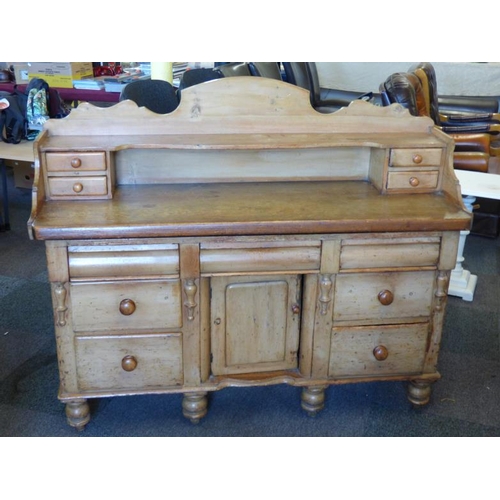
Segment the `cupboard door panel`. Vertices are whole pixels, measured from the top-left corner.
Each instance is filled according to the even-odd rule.
[[[298,333],[300,312],[300,280],[296,277],[278,277],[243,277],[213,278],[212,283],[212,335],[213,357],[212,371],[216,375],[280,370],[297,368]]]

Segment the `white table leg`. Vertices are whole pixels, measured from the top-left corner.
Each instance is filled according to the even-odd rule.
[[[474,293],[477,282],[477,276],[470,273],[470,271],[464,269],[462,264],[464,260],[463,254],[466,238],[470,231],[461,231],[459,245],[458,249],[456,266],[451,273],[448,295],[461,297],[464,300],[469,301],[473,300]],[[476,198],[472,196],[465,196],[463,199],[465,207],[471,211],[472,211],[472,205]]]

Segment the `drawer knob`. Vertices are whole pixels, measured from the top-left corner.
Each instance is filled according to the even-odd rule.
[[[79,168],[82,164],[81,159],[79,158],[72,158],[70,162],[71,166],[74,168]]]
[[[136,309],[136,305],[134,301],[130,299],[125,299],[120,302],[119,309],[121,314],[126,315],[130,315],[134,313]]]
[[[73,190],[75,193],[79,193],[83,191],[83,184],[79,183],[75,183],[73,186]]]
[[[415,154],[412,159],[415,164],[420,164],[422,162],[423,158],[420,154]]]
[[[298,304],[294,304],[292,307],[292,313],[295,314],[299,314],[300,312],[300,306]]]
[[[136,369],[138,362],[137,364],[137,360],[134,356],[130,355],[126,355],[122,360],[121,365],[123,370],[129,372],[130,372]]]
[[[413,187],[417,187],[419,184],[420,183],[418,178],[416,177],[411,177],[409,180],[410,185]]]
[[[394,300],[394,296],[392,292],[388,290],[384,290],[380,292],[379,291],[378,298],[379,302],[383,305],[386,306],[392,304],[393,300]]]
[[[384,346],[382,345],[381,345],[374,347],[373,354],[376,360],[380,361],[384,361],[388,356],[388,349]]]

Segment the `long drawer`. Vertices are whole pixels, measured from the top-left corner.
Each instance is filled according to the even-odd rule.
[[[178,244],[154,244],[152,245],[118,245],[96,246],[76,246],[68,248],[68,258],[70,279],[110,279],[130,277],[140,277],[174,275],[179,276],[179,259]]]

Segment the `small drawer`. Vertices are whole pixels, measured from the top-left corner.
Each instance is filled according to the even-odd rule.
[[[48,181],[49,187],[50,195],[54,197],[60,196],[83,197],[91,197],[104,196],[108,194],[108,188],[107,177],[103,176],[93,177],[81,177],[77,178],[71,177],[49,177]]]
[[[45,153],[47,172],[70,172],[106,170],[105,152],[88,152],[83,153],[73,152],[71,153]]]
[[[340,270],[369,269],[412,267],[436,267],[439,259],[440,245],[440,238],[417,238],[371,239],[362,240],[354,239],[347,239],[342,241],[340,260]]]
[[[213,248],[207,247],[200,250],[200,261],[201,273],[205,275],[233,272],[304,272],[318,270],[320,265],[320,242],[309,245],[288,247],[282,246],[262,248],[257,247],[234,247],[230,248],[218,247]]]
[[[389,163],[390,166],[399,167],[424,166],[440,166],[443,150],[441,149],[393,149],[391,151]]]
[[[435,274],[434,271],[416,271],[414,272],[392,272],[348,274],[339,274],[336,278],[335,286],[334,321],[370,324],[374,322],[383,323],[408,318],[419,320],[430,316]]]
[[[422,372],[426,350],[428,331],[428,322],[419,324],[395,325],[388,325],[372,327],[359,327],[333,328],[332,333],[328,376],[333,377],[407,375],[418,374]]]
[[[147,329],[152,330],[163,330],[169,328],[178,328],[182,326],[181,288],[180,280],[151,280],[149,281],[131,281],[88,283],[71,283],[70,290],[72,307],[73,327],[75,332],[135,331]]]
[[[440,172],[432,170],[433,171],[409,171],[389,172],[388,176],[387,187],[389,189],[401,189],[418,191],[423,190],[429,190],[436,189],[438,185],[439,173]]]
[[[174,244],[141,245],[126,245],[84,246],[68,247],[69,274],[71,279],[86,280],[94,279],[99,280],[110,280],[119,278],[156,276],[157,277],[168,275],[179,275],[179,258],[178,245]]]
[[[97,390],[129,390],[138,389],[143,391],[148,388],[158,388],[181,385],[183,381],[182,348],[182,336],[179,332],[170,334],[118,336],[114,337],[76,337],[75,342],[77,379],[79,390],[84,391]]]

